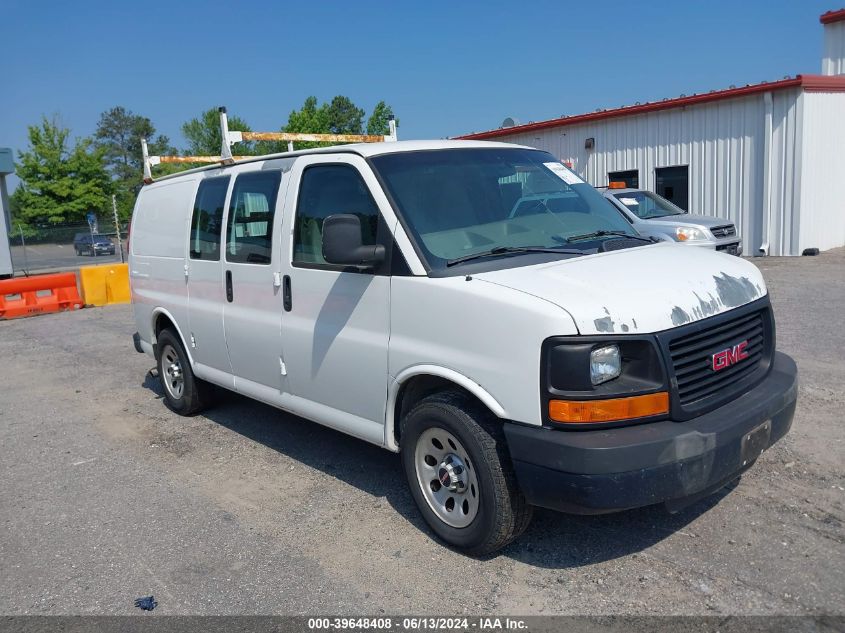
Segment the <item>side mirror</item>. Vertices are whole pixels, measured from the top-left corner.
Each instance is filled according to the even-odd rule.
[[[322,254],[327,263],[342,265],[357,266],[369,268],[374,267],[385,259],[385,250],[383,245],[363,245],[361,235],[361,222],[358,216],[351,214],[336,214],[327,217],[323,222],[322,231]]]

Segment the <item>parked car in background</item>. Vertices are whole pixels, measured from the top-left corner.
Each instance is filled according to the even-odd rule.
[[[85,255],[94,256],[106,254],[115,255],[115,244],[109,237],[100,235],[93,235],[89,233],[76,233],[74,240],[74,248],[78,256],[85,254]]]
[[[697,246],[705,247],[735,255],[742,255],[741,241],[734,224],[717,217],[689,213],[666,199],[650,191],[632,188],[623,188],[624,183],[612,183],[603,193],[622,213],[638,232],[645,236]]]

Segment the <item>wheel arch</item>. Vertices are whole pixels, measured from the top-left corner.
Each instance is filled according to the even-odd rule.
[[[419,400],[435,392],[456,388],[475,398],[495,416],[503,419],[507,418],[506,411],[498,401],[478,383],[454,370],[434,365],[421,365],[404,369],[391,384],[388,395],[385,430],[385,446],[392,451],[399,452],[399,423],[405,413]]]
[[[151,317],[151,330],[153,337],[152,343],[155,357],[158,355],[157,342],[159,334],[162,330],[168,327],[172,328],[176,333],[189,360],[192,366],[195,364],[189,347],[173,315],[165,308],[160,307],[153,310]]]

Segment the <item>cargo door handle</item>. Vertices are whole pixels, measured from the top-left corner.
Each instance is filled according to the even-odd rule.
[[[227,270],[225,274],[226,286],[226,297],[227,301],[231,303],[233,300],[232,274],[230,270]]]
[[[283,306],[285,311],[291,311],[292,307],[292,301],[291,280],[289,275],[285,275],[283,279]]]

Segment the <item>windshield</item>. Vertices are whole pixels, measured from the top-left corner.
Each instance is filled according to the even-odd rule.
[[[535,150],[499,148],[470,148],[412,152],[401,152],[374,157],[372,162],[393,198],[409,229],[432,269],[441,269],[454,260],[492,251],[495,256],[514,255],[513,248],[561,248],[561,256],[572,256],[572,249],[587,251],[595,250],[599,241],[614,239],[619,235],[593,235],[598,232],[612,232],[636,236],[630,225],[606,199],[548,153]]]
[[[686,212],[669,201],[656,194],[645,191],[634,191],[632,192],[621,192],[617,194],[613,194],[627,209],[642,219],[656,218],[668,216],[685,214]]]

